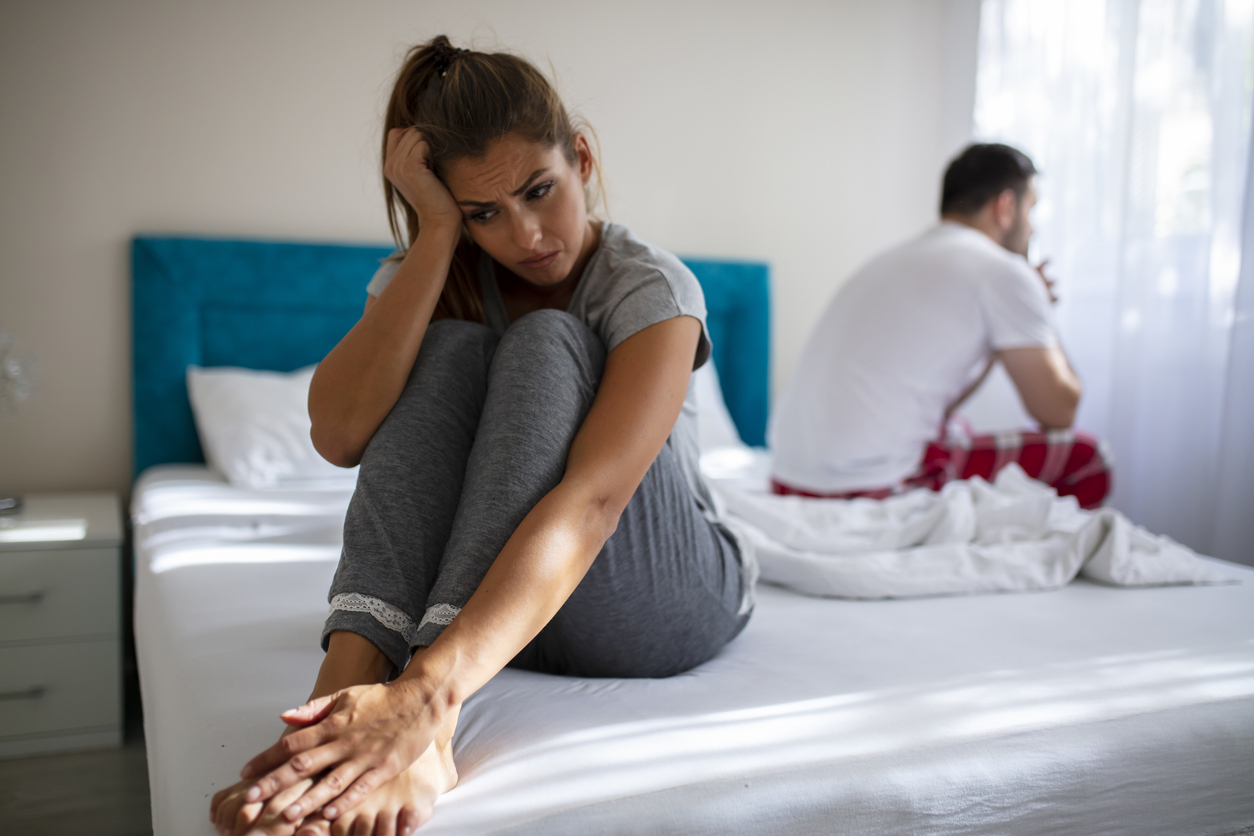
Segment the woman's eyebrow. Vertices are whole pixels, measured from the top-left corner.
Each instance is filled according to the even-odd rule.
[[[543,167],[533,172],[527,179],[525,183],[511,194],[516,197],[521,195],[531,187],[535,180],[548,171],[547,167]],[[476,201],[462,200],[464,201],[458,201],[458,205],[485,208],[489,208],[495,206],[495,201],[480,202]]]

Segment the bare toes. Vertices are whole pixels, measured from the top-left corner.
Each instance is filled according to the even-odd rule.
[[[301,824],[295,836],[330,836],[331,832],[331,823],[315,814],[315,816],[308,817]]]
[[[375,836],[399,836],[403,832],[401,828],[401,821],[402,812],[400,808],[394,808],[381,815],[376,821]]]
[[[398,836],[410,836],[430,819],[433,811],[431,805],[412,806],[408,805],[402,810],[398,826]]]

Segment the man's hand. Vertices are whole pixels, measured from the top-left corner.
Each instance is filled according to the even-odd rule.
[[[1057,281],[1046,276],[1045,269],[1050,262],[1050,258],[1046,258],[1037,265],[1034,268],[1044,284],[1048,297],[1051,303],[1057,303],[1059,298],[1053,289]]]

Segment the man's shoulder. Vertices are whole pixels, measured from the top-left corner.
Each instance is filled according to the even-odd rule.
[[[851,283],[881,286],[885,292],[892,292],[890,285],[923,283],[929,286],[978,284],[981,276],[1006,271],[1006,260],[997,252],[1002,249],[978,231],[943,222],[928,229],[875,255],[850,277]]]
[[[940,268],[939,272],[979,287],[1034,281],[1034,273],[1024,257],[1009,251],[978,230],[953,222],[943,222],[940,226],[916,240],[917,248],[913,251],[921,258],[931,260]]]

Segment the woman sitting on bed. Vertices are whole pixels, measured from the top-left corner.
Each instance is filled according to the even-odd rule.
[[[364,316],[316,370],[309,401],[315,447],[329,460],[346,467],[361,463],[321,644],[327,652],[308,703],[284,714],[286,735],[244,767],[242,782],[215,795],[210,813],[221,832],[406,834],[429,818],[435,798],[456,783],[451,743],[461,703],[504,667],[587,677],[666,677],[708,661],[745,626],[750,610],[741,552],[717,517],[699,471],[690,373],[710,356],[702,292],[694,276],[673,255],[642,242],[624,227],[590,219],[585,191],[598,163],[543,74],[519,57],[454,49],[442,35],[408,53],[386,111],[383,162],[389,216],[403,255],[385,263],[370,282]]]

